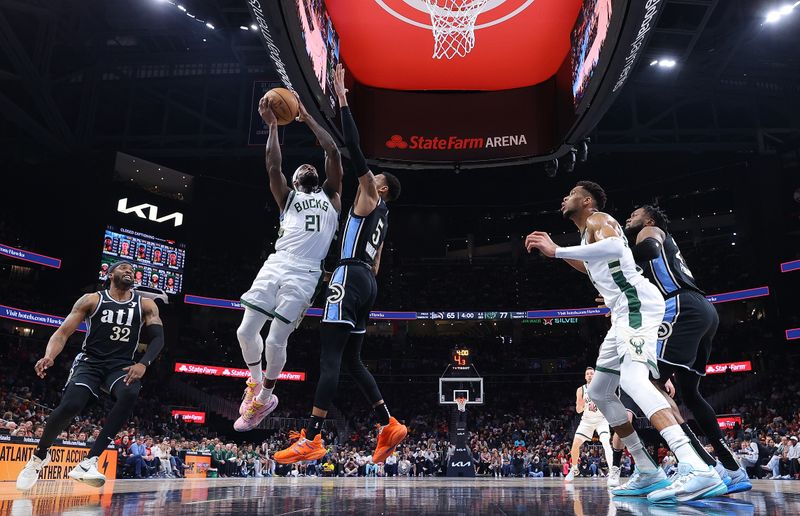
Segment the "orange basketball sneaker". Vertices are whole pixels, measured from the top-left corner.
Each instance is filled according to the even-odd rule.
[[[373,453],[372,460],[375,465],[386,460],[400,442],[406,437],[408,430],[406,426],[399,423],[394,417],[390,417],[389,424],[383,427],[380,431],[375,452]]]
[[[300,433],[294,432],[290,432],[290,440],[296,439],[298,440],[285,449],[277,452],[273,456],[274,460],[281,464],[291,464],[295,462],[317,460],[322,458],[327,454],[327,450],[322,441],[321,434],[317,434],[313,440],[306,439],[304,429]]]

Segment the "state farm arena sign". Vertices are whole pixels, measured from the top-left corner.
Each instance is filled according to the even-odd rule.
[[[223,366],[216,366],[181,363],[176,363],[174,371],[181,374],[193,374],[213,376],[219,376],[235,378],[248,378],[250,374],[248,369],[235,368]],[[282,381],[306,381],[306,372],[294,372],[282,371],[278,379]]]
[[[414,92],[411,101],[405,92],[359,88],[358,102],[352,104],[365,154],[371,158],[413,162],[456,162],[514,158],[546,154],[556,147],[554,126],[556,118],[552,106],[535,101],[550,90],[543,92],[534,87],[498,92],[447,92]]]

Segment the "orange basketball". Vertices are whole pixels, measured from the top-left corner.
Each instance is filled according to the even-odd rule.
[[[278,125],[286,125],[292,122],[299,114],[299,105],[296,97],[290,90],[283,88],[275,88],[268,91],[265,96],[271,103],[271,108],[277,119]]]

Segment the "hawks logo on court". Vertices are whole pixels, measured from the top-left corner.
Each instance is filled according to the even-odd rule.
[[[673,325],[669,322],[665,321],[660,324],[658,331],[658,340],[662,340],[666,339],[670,337],[673,331]]]
[[[629,342],[634,349],[637,355],[643,355],[643,347],[645,344],[645,340],[640,337],[631,338]]]

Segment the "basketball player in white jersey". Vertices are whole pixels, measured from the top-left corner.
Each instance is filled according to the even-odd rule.
[[[581,413],[582,416],[574,437],[571,450],[572,465],[568,474],[565,478],[565,482],[572,482],[579,471],[578,465],[581,447],[586,440],[592,441],[592,436],[596,431],[604,450],[606,461],[610,469],[613,459],[610,438],[609,424],[605,417],[589,396],[589,388],[596,370],[588,366],[585,371],[585,378],[586,384],[578,388],[576,392],[576,412]]]
[[[601,186],[589,181],[581,181],[564,197],[561,207],[562,214],[577,226],[581,235],[580,246],[558,247],[546,233],[537,231],[527,236],[526,245],[527,250],[539,249],[544,256],[566,259],[574,268],[586,273],[603,298],[611,313],[611,327],[599,351],[595,374],[588,393],[623,441],[636,462],[635,472],[626,483],[612,490],[615,496],[647,496],[651,502],[688,501],[727,493],[727,488],[715,470],[703,461],[676,420],[667,402],[650,380],[650,375],[659,378],[656,356],[658,330],[664,315],[665,303],[658,289],[645,278],[637,267],[621,226],[614,218],[600,211],[605,205],[606,195]],[[659,432],[680,462],[687,465],[670,481],[644,448],[628,419],[627,413],[617,394],[618,386],[629,394]]]
[[[302,165],[293,173],[291,190],[282,171],[276,118],[266,98],[262,98],[259,104],[259,113],[270,128],[266,149],[266,163],[271,191],[277,204],[281,207],[280,227],[274,253],[269,256],[250,288],[240,299],[245,311],[237,335],[245,361],[250,372],[240,409],[240,417],[234,424],[234,429],[243,432],[254,428],[277,407],[278,399],[273,393],[276,382],[286,362],[286,348],[289,335],[298,325],[323,283],[323,262],[338,228],[343,172],[340,153],[334,139],[307,112],[300,102],[298,120],[306,123],[315,135],[326,155],[325,167],[326,181],[319,188],[319,177],[315,168],[308,164]],[[267,321],[272,321],[267,338],[263,342],[260,332]],[[262,351],[266,357],[266,376],[262,372]]]

